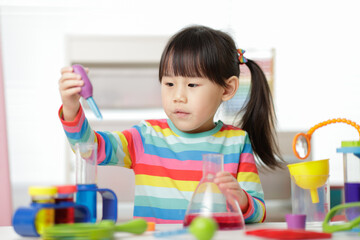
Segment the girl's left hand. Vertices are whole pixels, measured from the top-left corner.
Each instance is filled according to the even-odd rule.
[[[216,183],[222,192],[229,195],[235,199],[238,202],[242,212],[246,212],[249,206],[248,198],[244,191],[240,186],[237,180],[228,172],[218,172],[214,181],[214,183]]]

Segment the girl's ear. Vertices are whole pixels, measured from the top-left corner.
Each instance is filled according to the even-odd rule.
[[[226,82],[226,87],[224,87],[224,92],[222,98],[223,101],[227,101],[231,99],[236,93],[238,89],[239,85],[239,78],[235,76],[233,76],[224,81]]]

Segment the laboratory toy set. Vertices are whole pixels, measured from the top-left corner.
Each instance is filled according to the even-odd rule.
[[[344,203],[330,209],[329,182],[328,184],[329,172],[329,159],[315,160],[311,160],[288,165],[292,183],[292,214],[302,214],[306,215],[306,222],[310,225],[315,223],[321,223],[323,231],[327,233],[332,233],[342,231],[360,232],[360,137],[360,126],[354,122],[344,118],[329,119],[314,126],[306,133],[300,133],[295,136],[293,142],[293,149],[295,156],[302,160],[308,158],[311,150],[311,138],[313,133],[321,127],[336,123],[344,123],[355,128],[359,135],[359,139],[352,141],[342,141],[340,147],[335,150],[342,155],[344,172]]]
[[[97,166],[96,162],[97,156],[97,143],[78,143],[75,145],[76,167],[76,185],[62,186],[35,186],[29,187],[29,194],[32,200],[30,206],[26,207],[21,207],[16,210],[13,217],[13,226],[15,231],[22,236],[33,236],[37,237],[41,235],[48,226],[55,224],[68,224],[82,222],[86,222],[95,223],[97,219],[97,192],[102,196],[102,220],[108,220],[117,221],[117,205],[118,203],[116,194],[111,189],[101,188],[97,188]]]
[[[203,154],[203,175],[189,203],[183,223],[183,228],[167,231],[154,231],[153,236],[157,238],[166,238],[170,239],[174,236],[185,234],[190,234],[199,240],[211,240],[217,230],[244,230],[245,234],[266,238],[287,239],[322,239],[331,238],[332,233],[340,231],[355,232],[360,232],[360,141],[343,141],[337,151],[343,155],[344,175],[344,189],[345,203],[334,207],[330,211],[329,168],[329,159],[303,161],[287,165],[291,179],[291,193],[292,213],[286,214],[287,229],[267,229],[245,230],[245,222],[237,201],[223,191],[213,182],[217,172],[223,171],[224,160],[222,154]],[[126,232],[136,234],[142,234],[148,230],[155,230],[154,224],[148,222],[140,218],[122,223],[117,223],[117,196],[111,189],[97,188],[97,143],[77,143],[74,148],[76,159],[76,185],[54,186],[29,186],[29,194],[31,198],[30,206],[18,208],[13,215],[13,227],[16,233],[24,237],[40,237],[46,239],[113,239],[116,232]],[[308,158],[311,150],[311,135],[319,128],[334,123],[345,123],[355,128],[360,135],[360,126],[348,119],[333,119],[317,124],[306,133],[300,133],[295,136],[293,142],[293,149],[295,156],[302,160]],[[80,74],[84,82],[80,95],[85,99],[97,118],[102,119],[102,115],[92,96],[92,86],[84,68],[77,63],[73,68],[74,72]],[[318,232],[306,230],[306,224],[320,223],[324,232]],[[98,193],[102,199],[102,220],[97,219],[97,197]]]

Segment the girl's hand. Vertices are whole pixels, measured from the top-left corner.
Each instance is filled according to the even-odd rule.
[[[63,67],[61,70],[61,77],[59,81],[59,89],[63,106],[63,116],[65,121],[73,121],[78,113],[80,106],[80,101],[79,103],[80,96],[79,94],[84,83],[81,79],[80,75],[73,72],[73,67]],[[85,69],[87,73],[89,69]]]
[[[235,178],[228,172],[218,172],[214,181],[225,195],[228,195],[237,201],[239,205],[242,212],[246,212],[249,206],[249,204],[247,196]]]

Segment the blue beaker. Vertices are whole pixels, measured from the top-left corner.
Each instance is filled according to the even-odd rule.
[[[97,143],[76,143],[75,147],[76,157],[76,182],[78,191],[76,195],[76,203],[86,206],[89,210],[90,214],[90,222],[97,222],[97,193],[101,194],[102,202],[102,219],[108,219],[117,222],[117,196],[112,190],[104,188],[98,188],[97,183]]]

